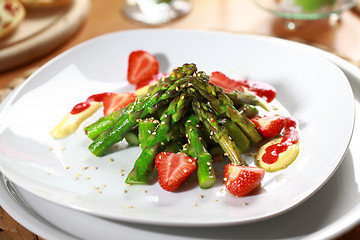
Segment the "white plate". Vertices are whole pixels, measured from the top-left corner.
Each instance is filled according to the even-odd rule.
[[[279,216],[260,222],[240,226],[207,228],[180,228],[142,225],[114,221],[85,214],[81,212],[62,207],[42,199],[16,186],[14,188],[9,181],[0,181],[0,205],[22,225],[46,239],[90,239],[143,239],[146,235],[147,239],[166,240],[223,239],[303,239],[311,240],[333,239],[360,223],[360,202],[359,198],[360,174],[360,168],[359,163],[360,151],[358,147],[360,140],[360,135],[354,135],[343,161],[339,168],[322,189],[302,205]],[[356,109],[360,111],[360,70],[349,63],[338,57],[315,48],[296,43],[288,43],[298,48],[318,54],[332,61],[342,69],[348,78],[353,88],[356,102]],[[356,120],[354,131],[359,132],[360,122]],[[274,41],[284,42],[275,38]],[[1,104],[0,110],[5,105]]]
[[[114,33],[91,40],[65,53],[51,61],[34,74],[8,101],[0,113],[0,170],[13,182],[37,196],[61,205],[103,217],[140,223],[183,226],[204,226],[246,223],[275,216],[297,206],[320,188],[330,177],[340,164],[351,138],[354,120],[354,106],[352,90],[343,72],[333,64],[314,54],[288,42],[266,37],[208,32],[169,30],[142,30]],[[278,99],[300,123],[303,145],[299,158],[285,170],[266,174],[261,192],[242,198],[235,198],[225,191],[220,176],[218,183],[210,190],[201,190],[194,184],[189,184],[182,192],[170,193],[162,190],[157,183],[143,186],[127,186],[118,170],[125,169],[125,174],[131,170],[133,162],[140,152],[137,148],[122,150],[101,158],[94,157],[86,150],[90,142],[81,131],[64,140],[53,140],[48,132],[71,108],[74,104],[84,100],[91,94],[106,91],[127,91],[131,89],[125,80],[129,52],[142,48],[160,58],[161,71],[166,71],[185,62],[195,62],[200,70],[211,71],[218,70],[228,73],[236,72],[256,80],[268,82],[278,88]],[[96,185],[103,193],[93,189]],[[89,166],[88,170],[81,170],[85,166]],[[79,180],[73,179],[80,173]]]

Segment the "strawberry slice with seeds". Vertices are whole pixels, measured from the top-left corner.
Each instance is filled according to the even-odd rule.
[[[262,98],[268,102],[271,102],[276,96],[276,89],[268,83],[260,82],[248,79],[242,80],[235,80],[228,77],[223,73],[219,71],[216,71],[211,73],[209,80],[210,83],[212,83],[217,86],[222,88],[225,92],[231,92],[235,90],[238,90],[244,92],[244,88],[246,88],[251,92]]]
[[[224,175],[225,185],[229,192],[238,197],[247,195],[249,193],[260,186],[261,182],[265,175],[265,170],[261,168],[255,167],[245,166],[241,165],[227,164],[225,167],[225,173]]]
[[[130,53],[128,61],[128,67],[127,78],[129,83],[131,84],[138,85],[140,84],[145,85],[141,82],[149,82],[153,77],[153,76],[158,74],[159,72],[159,63],[155,57],[149,53],[145,51],[141,50],[137,50],[139,51],[134,51]]]
[[[158,172],[158,180],[160,185],[164,190],[169,191],[174,191],[180,187],[183,182],[187,180],[196,168],[197,166],[196,160],[190,157],[184,153],[161,152],[156,156],[155,161],[155,165]]]
[[[104,114],[105,117],[113,112],[125,107],[129,104],[135,101],[136,97],[137,96],[133,93],[129,92],[130,93],[107,93],[106,96],[104,96],[102,100],[104,109],[103,108]]]
[[[223,73],[219,71],[214,71],[216,72],[212,72],[209,79],[209,82],[212,83],[217,86],[222,88],[225,92],[231,92],[235,90],[244,91],[243,87],[240,82],[229,78]]]
[[[279,135],[284,127],[286,122],[286,118],[282,116],[276,115],[272,116],[270,116],[258,117],[252,118],[251,120],[255,125],[256,128],[260,134],[264,137],[269,138],[274,137]]]

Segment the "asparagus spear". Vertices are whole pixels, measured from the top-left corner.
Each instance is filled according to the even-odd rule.
[[[110,129],[122,116],[122,115],[127,114],[131,111],[131,109],[134,104],[133,102],[126,107],[117,111],[115,111],[109,115],[100,118],[94,123],[84,128],[85,133],[90,139],[95,140],[101,133]]]
[[[173,83],[180,79],[186,76],[190,76],[197,71],[196,64],[183,64],[183,66],[175,68],[171,73],[170,76],[158,82],[158,85],[151,89],[150,93],[138,99],[133,103],[124,108],[114,112],[108,116],[102,117],[96,122],[84,128],[85,133],[90,139],[95,140],[101,133],[110,129],[114,127],[115,123],[122,117],[132,111],[137,111],[141,110],[146,109],[143,114],[143,117],[148,114],[152,113],[156,110],[158,106],[153,106],[162,102],[168,95],[164,95],[160,100],[156,98],[168,90],[169,86],[173,85]],[[176,85],[172,87],[174,88],[169,90],[170,93],[173,93],[174,89],[176,89]]]
[[[205,80],[209,78],[201,74],[196,78],[191,78],[193,84],[197,91],[204,97],[208,100],[208,104],[219,114],[224,114],[239,126],[244,133],[248,136],[253,143],[259,142],[262,138],[261,136],[255,128],[255,125],[247,118],[242,116],[238,110],[234,107],[233,103],[229,97],[219,88]]]
[[[186,105],[177,103],[180,101],[185,101],[179,97],[181,96],[176,96],[170,103],[168,107],[161,117],[159,122],[152,133],[147,131],[143,134],[147,134],[146,141],[146,147],[144,147],[142,153],[136,161],[132,170],[129,174],[125,182],[128,183],[138,183],[142,184],[146,183],[149,175],[152,171],[154,163],[155,158],[160,149],[173,139],[176,135],[173,133],[177,132],[177,128],[173,126],[176,122],[172,121],[172,114],[175,112],[181,112],[185,113],[185,111],[182,111]],[[181,105],[180,109],[176,108]]]
[[[154,112],[158,108],[163,104],[159,103],[166,101],[175,97],[180,94],[180,90],[188,81],[186,76],[177,80],[171,85],[164,83],[158,91],[143,101],[138,101],[131,107],[131,111],[125,113],[128,114],[122,114],[120,118],[109,132],[105,132],[95,139],[93,143],[89,146],[89,150],[96,156],[100,156],[104,154],[105,150],[114,144],[121,141],[126,133],[137,124],[137,119],[145,117]]]
[[[258,105],[258,101],[259,102],[257,98],[254,94],[249,93],[245,93],[238,90],[236,90],[234,91],[229,93],[225,93],[226,96],[230,99],[231,99],[235,107],[239,107],[243,105],[243,104]]]
[[[158,125],[158,121],[153,118],[149,118],[144,120],[139,121],[138,130],[139,128],[139,139],[142,150],[142,152],[135,163],[133,169],[129,174],[125,182],[130,184],[137,183],[147,183],[149,174],[153,171],[154,167],[153,163],[155,158],[159,151],[160,144],[159,143],[153,146],[149,147],[147,143],[148,139],[152,134]]]
[[[192,107],[194,111],[197,116],[208,130],[214,141],[218,143],[222,148],[227,156],[230,158],[231,162],[237,165],[242,165],[247,166],[247,164],[240,154],[234,142],[232,141],[227,132],[226,129],[220,127],[213,112],[205,103],[198,100],[194,99],[192,103]]]
[[[235,123],[228,119],[223,119],[221,122],[222,126],[223,124],[225,128],[231,138],[235,143],[240,153],[240,154],[245,152],[248,148],[250,144],[250,142],[248,138],[247,137]]]
[[[209,188],[215,184],[216,178],[212,162],[212,158],[211,154],[207,151],[206,144],[201,135],[200,131],[198,127],[200,120],[192,113],[187,119],[185,125],[185,129],[186,129],[189,147],[188,154],[191,157],[197,159],[197,172],[198,180],[200,188],[205,189]]]

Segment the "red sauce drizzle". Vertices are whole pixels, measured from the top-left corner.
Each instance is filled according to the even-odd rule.
[[[86,101],[76,104],[73,108],[70,113],[73,114],[77,114],[82,112],[88,108],[89,107],[90,107],[91,102],[102,102],[104,98],[110,94],[112,93],[105,92],[105,93],[96,94],[89,97],[88,98]]]
[[[284,130],[284,134],[280,143],[271,145],[266,148],[265,151],[264,155],[262,157],[262,161],[267,164],[271,164],[275,163],[278,159],[279,158],[279,154],[286,151],[288,147],[292,145],[297,143],[299,139],[298,132],[296,128],[296,122],[295,120],[291,118],[287,118],[286,121]]]
[[[240,80],[241,84],[245,86],[251,91],[255,92],[257,96],[264,98],[267,102],[271,102],[276,96],[276,89],[272,86],[264,82],[258,82],[253,80],[247,79],[245,80]]]

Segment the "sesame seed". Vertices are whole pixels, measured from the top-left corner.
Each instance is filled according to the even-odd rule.
[[[74,177],[74,180],[78,180],[79,178],[78,177]]]
[[[124,190],[123,193],[127,193],[127,190]]]
[[[96,166],[93,168],[96,170],[99,168]]]
[[[109,161],[112,162],[115,160],[111,158],[110,157]]]
[[[85,180],[90,180],[92,178],[88,177],[85,177]]]
[[[48,150],[51,151],[54,149],[51,147],[49,147]]]
[[[98,190],[100,188],[96,186],[92,187],[96,190]]]
[[[222,179],[225,181],[227,181],[227,178],[225,177]]]
[[[204,195],[200,195],[200,198],[204,198]]]
[[[64,151],[66,148],[64,147],[60,150]]]
[[[216,199],[213,200],[214,202],[218,202],[218,200]]]
[[[88,166],[84,166],[83,168],[82,166],[82,170],[84,170],[88,169]]]
[[[71,167],[67,166],[66,169],[69,169]]]
[[[143,190],[143,193],[147,193],[147,190]]]
[[[101,194],[103,192],[99,190],[97,192]]]
[[[246,202],[244,202],[243,205],[246,206],[249,204]]]
[[[131,205],[128,205],[125,207],[129,209],[132,208],[134,207]]]
[[[195,207],[198,205],[195,203],[192,205]]]
[[[228,153],[224,153],[224,155],[225,157],[231,155]]]

